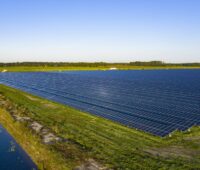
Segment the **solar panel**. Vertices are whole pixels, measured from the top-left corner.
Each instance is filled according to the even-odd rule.
[[[40,72],[18,73],[0,73],[0,80],[1,83],[50,100],[74,107],[80,110],[120,123],[129,127],[134,128],[159,136],[165,136],[177,129],[178,130],[183,131],[195,125],[200,125],[200,70],[139,70],[135,71],[81,71],[59,72]]]

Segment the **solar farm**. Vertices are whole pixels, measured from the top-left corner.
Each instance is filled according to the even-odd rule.
[[[200,70],[137,70],[133,71],[79,71],[57,72],[35,72],[13,73],[0,73],[0,83],[16,88],[29,93],[35,95],[76,108],[94,115],[102,117],[124,125],[133,128],[158,136],[164,137],[165,136],[176,130],[184,131],[195,125],[200,125]]]

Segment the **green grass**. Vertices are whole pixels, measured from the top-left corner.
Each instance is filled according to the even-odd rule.
[[[150,69],[200,69],[200,67],[186,66],[139,66],[121,65],[115,65],[113,66],[108,66],[90,67],[86,67],[75,66],[77,67],[69,66],[64,67],[62,66],[46,66],[48,67],[40,66],[8,66],[0,67],[0,72],[4,70],[10,71],[13,72],[17,72],[40,71],[58,71],[75,70],[107,70],[111,67],[116,67],[121,70],[133,70]]]
[[[36,135],[33,135],[27,127],[20,123],[14,121],[10,114],[4,110],[0,108],[0,122],[9,132],[16,140],[22,147],[31,157],[32,159],[36,164],[38,168],[43,170],[46,169],[67,170],[71,169],[70,164],[65,161],[60,155],[60,154],[54,151],[53,148],[48,148],[50,147],[46,146],[40,142],[40,138]]]
[[[88,113],[82,112],[73,108],[49,101],[2,85],[0,85],[0,93],[7,97],[11,101],[16,104],[20,108],[25,108],[27,114],[34,119],[53,130],[55,132],[60,136],[68,139],[73,142],[66,144],[55,144],[54,149],[63,156],[66,162],[71,162],[72,165],[78,164],[85,158],[94,158],[99,162],[109,167],[116,169],[172,169],[176,170],[191,169],[200,169],[200,143],[198,138],[200,135],[200,127],[193,127],[190,132],[177,132],[173,133],[172,137],[168,137],[162,138],[151,135],[138,130],[132,129],[102,118],[94,116]]]

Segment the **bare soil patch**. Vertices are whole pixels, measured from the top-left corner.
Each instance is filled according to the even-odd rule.
[[[200,136],[192,136],[188,137],[185,137],[184,140],[190,141],[194,141],[198,140],[200,143]]]
[[[57,106],[53,104],[49,103],[44,103],[43,106],[54,109],[58,107]]]
[[[38,99],[34,97],[27,95],[25,95],[27,98],[33,101],[38,101]]]
[[[154,148],[146,149],[145,152],[149,153],[155,156],[159,156],[167,158],[170,157],[181,157],[189,159],[191,159],[195,156],[196,156],[200,155],[200,152],[196,150],[192,149],[185,148],[178,146],[169,146],[171,147],[159,148]]]

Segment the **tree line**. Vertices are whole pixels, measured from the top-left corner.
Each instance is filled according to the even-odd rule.
[[[141,61],[133,61],[135,62],[123,63],[115,63],[97,62],[92,62],[94,63],[86,62],[23,62],[5,63],[0,63],[1,68],[2,67],[11,66],[41,66],[46,67],[51,66],[56,67],[60,66],[61,67],[69,66],[74,67],[97,67],[116,66],[120,66],[118,65],[125,66],[187,66],[200,66],[200,63],[167,63],[160,61],[151,61],[147,62]]]

